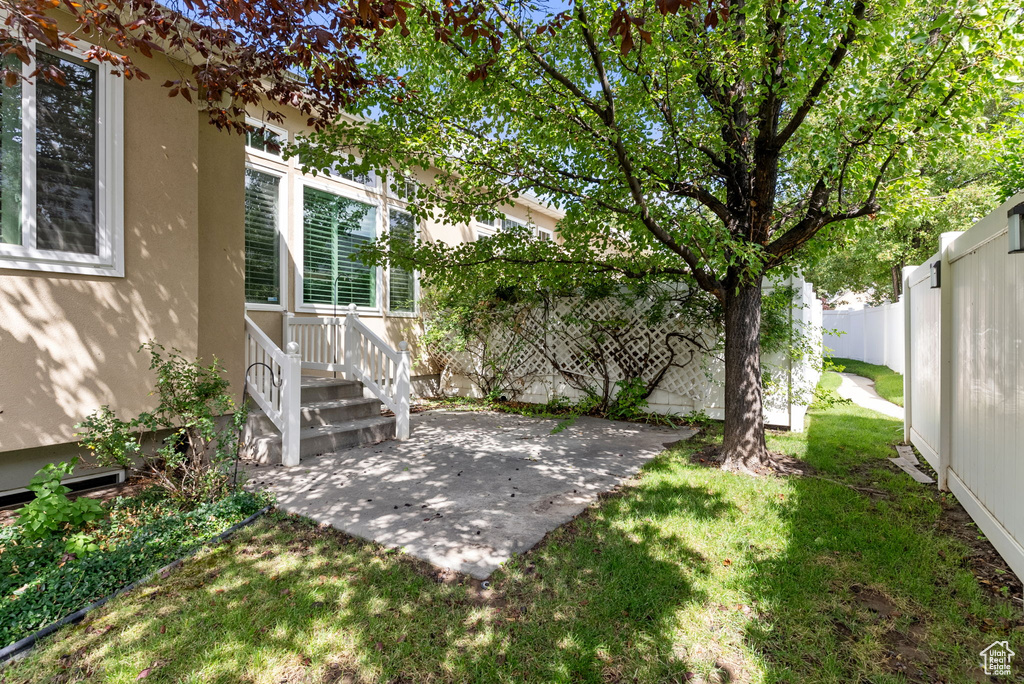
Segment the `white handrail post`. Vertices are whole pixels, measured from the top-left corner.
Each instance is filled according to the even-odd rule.
[[[408,343],[404,340],[399,342],[399,360],[396,366],[395,391],[395,399],[397,406],[395,413],[396,419],[396,440],[407,440],[410,435],[410,420],[411,386],[410,374],[411,366],[411,354],[408,348]]]
[[[292,321],[296,315],[292,312],[284,311],[282,318],[282,348],[287,350],[288,346],[291,341],[291,333]]]
[[[348,312],[345,319],[344,346],[343,348],[345,372],[347,379],[352,380],[356,380],[358,339],[359,332],[356,327],[355,323],[358,317],[355,304],[350,304],[348,308]]]
[[[289,342],[286,347],[287,361],[282,367],[281,406],[283,415],[282,442],[282,464],[287,467],[299,466],[300,460],[301,400],[301,381],[302,361],[297,342]]]

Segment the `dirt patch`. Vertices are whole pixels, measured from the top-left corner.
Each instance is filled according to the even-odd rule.
[[[800,476],[813,475],[815,471],[812,466],[805,462],[784,453],[773,452],[769,454],[769,461],[762,465],[754,466],[748,474],[759,476]],[[690,456],[690,461],[696,465],[724,469],[724,459],[720,445],[706,445],[702,450],[693,452]]]
[[[903,631],[891,630],[884,635],[881,640],[884,648],[884,664],[889,671],[895,674],[901,674],[910,682],[932,682],[939,681],[939,676],[934,664],[926,651],[921,648],[925,633],[924,627],[919,624],[915,624]]]
[[[883,594],[875,590],[868,588],[863,588],[858,585],[853,585],[850,590],[854,593],[856,602],[863,607],[882,618],[898,617],[902,614],[893,603]]]
[[[969,515],[951,494],[940,494],[940,500],[943,510],[935,525],[937,531],[958,541],[969,549],[968,553],[963,562],[974,575],[981,586],[990,593],[1001,598],[1009,598],[1018,609],[1024,605],[1024,585],[975,524]]]

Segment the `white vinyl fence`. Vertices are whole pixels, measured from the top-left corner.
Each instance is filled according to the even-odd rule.
[[[1024,577],[1024,359],[1024,253],[1009,253],[1008,212],[1024,202],[1022,192],[964,233],[944,234],[940,251],[920,267],[904,269],[904,285],[906,313],[905,439],[915,445],[937,472],[940,489],[950,489],[1019,577]],[[937,265],[938,287],[931,276]]]
[[[803,431],[805,414],[820,376],[822,309],[811,284],[795,277],[785,284],[796,289],[795,302],[790,312],[793,330],[808,335],[813,357],[792,362],[781,353],[763,358],[763,368],[773,373],[773,390],[765,396],[765,419],[768,424]],[[697,357],[692,363],[670,366],[648,399],[649,410],[660,413],[683,415],[702,410],[715,420],[724,418],[723,368],[721,358]],[[530,377],[516,398],[533,403],[545,403],[557,397],[578,401],[584,398],[583,393],[566,383],[544,356],[526,345],[518,345],[518,366]],[[469,376],[480,372],[478,355],[462,352],[437,359],[442,363],[442,388],[450,393],[471,396],[480,394]],[[638,320],[646,320],[644,311],[625,308],[611,298],[590,304],[585,317],[597,320],[626,319],[634,326]],[[642,339],[635,339],[636,347],[625,350],[630,359],[647,358],[649,363],[656,366],[669,351],[666,347],[651,348]],[[553,351],[568,364],[575,363],[569,370],[582,376],[595,375],[587,359],[568,348]],[[663,338],[682,328],[679,320],[670,317],[649,330],[649,338]],[[677,342],[674,349],[684,359],[688,351],[683,342]],[[495,346],[508,348],[517,343],[511,339],[502,339]],[[566,313],[561,309],[550,312],[553,317]],[[771,292],[771,286],[766,283],[765,292]]]
[[[823,312],[824,346],[832,356],[862,361],[873,364],[886,366],[898,373],[904,373],[904,319],[902,298],[898,303],[860,309],[840,310],[827,310]]]

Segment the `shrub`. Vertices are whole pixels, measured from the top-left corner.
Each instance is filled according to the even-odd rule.
[[[229,392],[229,383],[221,375],[221,369],[216,360],[209,367],[186,359],[175,349],[168,353],[160,344],[149,342],[139,349],[151,354],[150,369],[156,373],[157,383],[154,393],[160,398],[156,411],[143,413],[133,420],[126,421],[119,418],[105,405],[75,427],[79,428],[80,444],[91,452],[99,465],[114,465],[133,469],[151,478],[179,503],[189,506],[218,499],[227,495],[231,463],[238,457],[238,434],[245,417],[244,407],[237,407]],[[147,439],[157,440],[155,445],[146,444]],[[230,414],[234,416],[230,421],[223,418]]]

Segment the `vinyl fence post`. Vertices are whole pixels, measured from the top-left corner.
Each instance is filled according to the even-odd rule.
[[[952,445],[953,361],[953,274],[949,259],[949,253],[952,243],[962,233],[956,232],[947,232],[940,236],[941,263],[940,270],[939,375],[940,400],[939,405],[939,445],[937,483],[939,491],[947,491],[947,474],[951,461]]]
[[[911,289],[910,276],[917,268],[912,266],[902,268],[903,294],[901,299],[903,310],[904,339],[903,350],[904,357],[903,366],[904,413],[904,444],[911,445],[912,413],[913,392],[912,388],[914,368],[912,363],[913,343]]]

